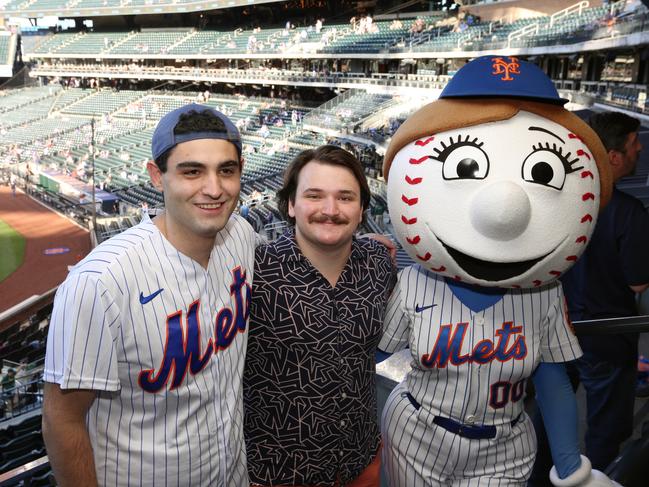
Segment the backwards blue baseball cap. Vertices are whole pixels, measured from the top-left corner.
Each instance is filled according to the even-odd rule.
[[[447,84],[439,98],[472,98],[501,97],[525,99],[564,106],[569,100],[560,97],[551,79],[537,66],[530,62],[520,60],[515,57],[489,55],[476,58],[460,68]]]
[[[151,146],[153,161],[157,160],[160,156],[170,149],[183,142],[200,139],[219,139],[226,140],[234,144],[240,158],[242,151],[242,146],[241,137],[239,131],[229,118],[222,113],[208,106],[197,104],[189,104],[172,111],[163,116],[159,122],[153,134]],[[192,112],[199,113],[204,111],[208,111],[223,122],[224,127],[224,131],[207,131],[176,134],[174,130],[181,117]]]

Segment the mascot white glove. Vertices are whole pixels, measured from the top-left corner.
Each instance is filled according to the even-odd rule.
[[[556,487],[622,487],[620,484],[611,479],[602,472],[598,470],[592,469],[589,459],[581,454],[581,466],[569,476],[563,479],[559,478],[555,467],[553,466],[550,472],[550,482]]]

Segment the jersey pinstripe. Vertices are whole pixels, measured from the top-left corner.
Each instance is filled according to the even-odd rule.
[[[247,222],[234,214],[217,236],[207,269],[176,250],[147,217],[140,224],[101,244],[73,269],[57,292],[49,330],[44,376],[45,381],[59,384],[62,389],[93,389],[99,393],[88,414],[87,421],[100,485],[197,485],[242,486],[248,484],[243,433],[241,382],[247,342],[247,323],[254,262],[255,233]]]
[[[534,289],[510,289],[495,304],[476,313],[457,298],[443,277],[415,265],[400,271],[398,282],[388,304],[383,336],[378,348],[391,353],[409,345],[412,354],[411,370],[400,387],[392,393],[384,411],[383,428],[388,470],[392,463],[391,485],[413,487],[419,483],[404,484],[404,477],[397,474],[398,457],[406,457],[436,469],[442,460],[451,473],[462,462],[443,459],[450,444],[430,444],[432,431],[440,427],[427,422],[435,416],[450,418],[459,423],[497,426],[519,436],[519,441],[526,441],[520,430],[531,431],[523,412],[525,383],[540,362],[564,362],[580,357],[581,350],[566,318],[562,287],[557,282]],[[516,459],[522,456],[533,462],[534,442],[530,435],[531,455],[528,447],[512,448],[506,458],[490,456],[481,460],[474,458],[475,465],[463,473],[496,471],[481,463],[492,461],[516,465]],[[421,411],[413,417],[414,410],[406,398],[405,404],[398,394],[409,393],[421,406]],[[433,437],[448,441],[457,436],[443,430]],[[517,430],[509,425],[523,414],[523,420]],[[402,433],[410,428],[418,431],[414,437]],[[440,470],[439,475],[452,475]],[[426,452],[422,459],[421,447]],[[390,444],[395,441],[408,444]]]
[[[420,403],[438,414],[463,422],[470,415],[475,423],[497,425],[509,422],[523,411],[522,401],[510,401],[503,407],[490,407],[489,386],[499,381],[507,381],[513,384],[528,378],[540,362],[566,362],[582,355],[578,343],[564,319],[563,293],[560,284],[554,283],[539,289],[511,289],[494,305],[479,312],[473,312],[454,295],[443,277],[425,270],[418,265],[401,270],[398,283],[388,305],[385,331],[378,348],[388,352],[394,352],[409,345],[413,356],[412,369],[406,378],[410,392]],[[460,356],[468,356],[479,342],[491,339],[497,343],[499,334],[507,321],[522,327],[520,333],[511,333],[507,348],[511,348],[516,339],[523,338],[527,352],[522,359],[500,360],[496,357],[482,365],[475,359],[454,366],[451,358],[445,363],[427,366],[422,363],[423,358],[431,354],[444,324],[451,327],[447,337],[458,336],[463,330],[458,324],[467,323],[461,342]]]

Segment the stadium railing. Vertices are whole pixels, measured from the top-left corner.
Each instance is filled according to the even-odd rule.
[[[41,365],[39,370],[32,371],[16,380],[21,383],[13,388],[2,391],[2,404],[0,406],[0,427],[2,427],[2,422],[12,418],[19,417],[25,413],[41,407],[43,386],[42,375],[42,365],[43,359],[40,359]],[[29,376],[29,380],[25,379]]]
[[[51,473],[48,456],[43,456],[43,457],[33,460],[4,473],[0,474],[0,487],[19,487],[25,485],[31,485],[34,478],[43,476],[47,478],[47,477],[51,476]],[[53,485],[48,482],[48,483],[39,485]]]
[[[649,86],[643,84],[639,84],[616,81],[586,81],[574,79],[567,80],[555,80],[554,83],[558,90],[562,90],[570,93],[574,101],[580,104],[589,106],[595,103],[599,103],[613,107],[623,108],[627,110],[645,114],[649,114]]]
[[[142,79],[161,80],[172,80],[255,84],[254,83],[296,86],[320,86],[344,88],[377,86],[396,87],[411,87],[425,89],[441,89],[448,78],[446,75],[385,73],[373,73],[369,75],[362,73],[312,72],[254,69],[226,69],[214,68],[174,67],[114,66],[106,66],[99,64],[76,65],[67,63],[57,63],[34,67],[30,73],[32,77],[49,76],[67,76],[85,78],[116,78],[129,79],[135,77]]]
[[[306,115],[303,122],[305,128],[317,131],[327,130],[339,132],[351,132],[353,128],[356,124],[361,123],[363,119],[378,111],[384,103],[392,101],[392,95],[372,94],[368,93],[363,90],[350,89],[338,96]]]
[[[645,32],[649,29],[649,12],[642,8],[636,12],[626,15],[614,16],[611,21],[607,21],[605,15],[595,19],[591,19],[576,25],[565,33],[559,30],[551,31],[540,30],[537,35],[520,39],[512,42],[511,47],[525,48],[552,47],[559,45],[569,45],[609,39],[611,43],[611,47],[615,47],[617,40],[630,35]],[[646,40],[639,39],[638,44],[646,43]]]

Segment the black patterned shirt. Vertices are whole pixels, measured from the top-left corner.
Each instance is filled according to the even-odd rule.
[[[384,246],[370,239],[353,240],[351,254],[334,288],[300,251],[293,233],[289,232],[272,243],[257,247],[247,357],[244,376],[245,431],[250,482],[266,485],[333,485],[338,479],[343,485],[358,476],[375,457],[379,444],[375,382],[375,351],[382,332],[382,323],[388,296],[394,281],[394,274],[388,252]]]

